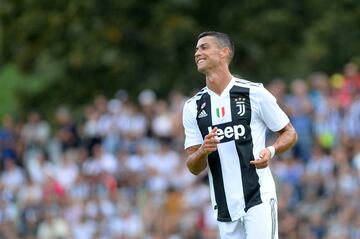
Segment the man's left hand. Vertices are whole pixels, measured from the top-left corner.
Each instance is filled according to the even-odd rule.
[[[271,158],[271,154],[269,150],[270,149],[265,148],[262,150],[261,151],[259,155],[259,158],[255,160],[250,161],[250,163],[254,165],[255,167],[259,169],[266,168],[269,164]]]

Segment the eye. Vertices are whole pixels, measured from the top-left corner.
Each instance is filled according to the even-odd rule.
[[[208,44],[201,44],[201,45],[195,48],[195,52],[197,52],[199,50],[206,50],[208,48]]]

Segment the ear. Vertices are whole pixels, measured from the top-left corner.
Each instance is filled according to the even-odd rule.
[[[228,47],[224,47],[223,49],[222,47],[221,56],[223,58],[229,58],[230,56],[230,49]]]

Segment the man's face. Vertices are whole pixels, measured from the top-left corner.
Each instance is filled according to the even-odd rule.
[[[199,72],[205,73],[214,68],[224,59],[223,51],[222,50],[218,44],[215,38],[211,36],[207,36],[200,38],[197,43],[195,51],[195,63],[197,64],[197,68]]]

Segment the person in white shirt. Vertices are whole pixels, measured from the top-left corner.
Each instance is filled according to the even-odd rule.
[[[231,39],[226,34],[218,32],[204,32],[199,35],[195,53],[195,60],[198,71],[204,74],[206,79],[206,86],[194,96],[185,103],[183,113],[183,123],[185,131],[185,148],[188,155],[187,160],[187,167],[193,174],[198,175],[208,167],[208,172],[210,187],[210,193],[214,215],[217,219],[221,238],[226,239],[238,238],[257,239],[269,239],[278,238],[276,197],[275,184],[268,165],[272,157],[291,148],[297,142],[297,134],[287,116],[280,108],[276,102],[275,97],[260,84],[236,78],[229,72],[229,66],[234,54],[234,45]],[[265,147],[265,134],[267,129],[278,133],[278,137],[273,145]]]

